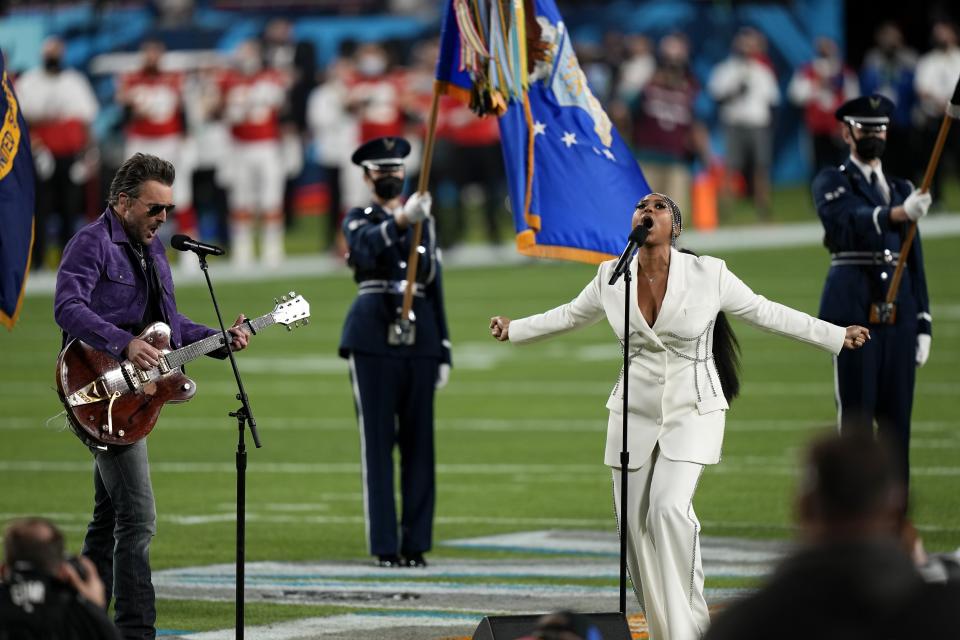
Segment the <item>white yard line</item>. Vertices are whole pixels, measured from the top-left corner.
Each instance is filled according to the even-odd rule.
[[[438,431],[487,432],[546,432],[605,433],[607,418],[598,412],[598,417],[577,419],[565,418],[437,418]],[[821,420],[766,418],[741,418],[731,417],[726,422],[726,431],[747,432],[781,432],[812,431],[834,427]],[[258,416],[258,423],[283,431],[356,431],[356,422],[353,416],[341,418]],[[177,430],[196,431],[201,430],[222,431],[225,418],[221,415],[181,418],[172,413],[163,417],[163,430]],[[0,417],[0,431],[47,429],[53,431],[63,431],[63,424],[45,425],[46,420],[22,416]],[[954,432],[960,424],[960,420],[917,420],[912,422],[912,431],[929,433]]]
[[[818,222],[730,227],[710,232],[685,231],[681,244],[702,253],[811,246],[822,245],[823,229]],[[341,260],[324,255],[301,255],[288,257],[280,268],[269,270],[232,270],[228,263],[221,260],[211,260],[210,272],[214,281],[219,283],[236,282],[270,281],[304,277],[316,278],[327,277],[347,278],[350,272]],[[465,246],[444,252],[443,260],[446,270],[529,264],[539,262],[519,255],[510,247],[505,245],[501,247]],[[924,238],[960,236],[960,215],[940,214],[925,218],[920,225]],[[26,290],[26,296],[50,295],[55,289],[55,272],[43,272],[30,275]],[[179,288],[206,286],[202,276],[194,270],[183,272],[174,264],[174,278]],[[824,250],[824,266],[829,261]]]
[[[426,614],[410,615],[366,615],[358,613],[338,616],[309,618],[260,626],[245,627],[244,631],[249,637],[261,640],[294,640],[316,638],[328,635],[348,633],[365,633],[355,637],[389,637],[391,629],[402,627],[426,627],[475,626],[480,623],[481,616],[445,615],[430,615]],[[208,632],[192,633],[185,637],[189,640],[233,640],[235,636],[234,629]],[[372,632],[381,632],[371,635],[366,635]]]

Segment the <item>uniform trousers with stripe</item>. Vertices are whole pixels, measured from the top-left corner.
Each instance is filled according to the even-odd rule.
[[[429,551],[432,544],[432,525],[435,502],[434,395],[440,359],[425,357],[385,357],[354,352],[350,357],[350,372],[360,432],[364,498],[368,545],[372,555],[413,554]],[[398,523],[394,487],[394,446],[399,449],[400,470],[401,516]]]
[[[869,324],[870,339],[858,350],[844,350],[834,358],[839,430],[842,435],[873,435],[876,421],[877,437],[886,441],[897,461],[905,484],[909,479],[909,457],[910,427],[916,372],[917,324],[915,314],[904,308],[897,311],[901,317],[895,325]]]
[[[693,508],[693,499],[704,465],[668,459],[656,445],[650,457],[641,467],[628,471],[627,548],[627,565],[636,596],[645,614],[652,640],[694,640],[701,637],[709,625],[709,614],[704,595],[704,582],[699,539],[700,525]],[[621,472],[619,468],[612,468],[615,505],[618,521],[621,516]]]

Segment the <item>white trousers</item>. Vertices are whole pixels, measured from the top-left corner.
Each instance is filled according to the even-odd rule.
[[[696,463],[674,461],[663,455],[657,445],[647,461],[639,468],[628,472],[627,565],[637,598],[648,622],[651,640],[695,640],[705,633],[709,623],[709,614],[704,595],[704,575],[701,561],[699,536],[700,526],[693,509],[693,498],[704,466]],[[612,471],[617,518],[621,518],[621,471],[616,467]]]

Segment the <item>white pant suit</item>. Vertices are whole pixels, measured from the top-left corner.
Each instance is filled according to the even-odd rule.
[[[654,640],[685,640],[701,637],[709,623],[699,545],[699,525],[691,503],[704,465],[719,463],[727,405],[713,359],[713,332],[717,313],[723,311],[767,331],[790,337],[836,354],[842,349],[846,330],[769,300],[755,293],[715,258],[681,253],[673,249],[667,285],[659,316],[650,327],[634,303],[630,310],[628,351],[630,355],[629,434],[628,567]],[[510,342],[521,344],[548,338],[606,319],[624,346],[624,279],[611,286],[607,284],[615,261],[601,263],[597,275],[573,301],[541,314],[511,321],[509,329]],[[606,404],[610,411],[604,462],[612,468],[618,517],[621,512],[619,458],[622,441],[622,381],[618,380]],[[637,261],[635,257],[630,267],[636,283]]]

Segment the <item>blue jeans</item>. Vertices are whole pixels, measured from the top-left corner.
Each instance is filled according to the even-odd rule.
[[[149,470],[146,441],[142,440],[132,445],[112,447],[105,451],[93,449],[95,460],[94,471],[95,502],[92,520],[88,526],[82,552],[93,561],[106,588],[107,602],[114,596],[115,621],[124,639],[155,639],[156,608],[149,561],[149,545],[156,531],[156,511]]]

